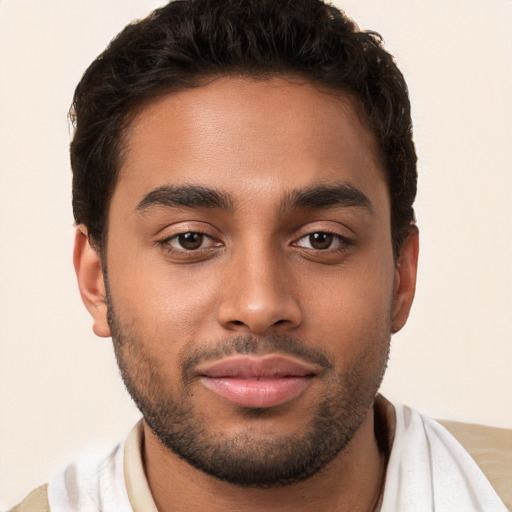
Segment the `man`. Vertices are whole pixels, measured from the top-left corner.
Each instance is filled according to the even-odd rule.
[[[360,32],[342,13],[318,1],[176,1],[124,30],[86,72],[75,93],[73,113],[76,129],[71,148],[74,211],[77,227],[74,260],[82,298],[94,321],[94,333],[112,339],[124,383],[144,417],[115,452],[77,461],[26,500],[18,510],[86,511],[277,510],[497,510],[507,510],[474,461],[442,427],[408,408],[394,406],[377,394],[387,362],[390,336],[404,326],[414,297],[419,238],[412,207],[416,191],[416,157],[412,139],[409,100],[404,79],[375,34]]]

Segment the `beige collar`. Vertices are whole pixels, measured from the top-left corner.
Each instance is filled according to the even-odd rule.
[[[143,421],[141,420],[133,427],[126,440],[124,450],[124,475],[127,492],[129,500],[134,512],[158,512],[157,508],[152,496],[147,479],[142,458],[144,440]]]

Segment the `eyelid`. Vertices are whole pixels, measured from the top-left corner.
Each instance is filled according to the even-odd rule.
[[[189,252],[196,252],[202,250],[221,246],[223,242],[221,242],[211,235],[202,231],[189,229],[177,232],[162,239],[157,242],[162,245],[171,246],[174,250],[178,251]],[[207,240],[214,243],[208,247],[201,247],[197,249],[192,249],[180,248],[173,245],[172,242],[178,239],[181,235],[189,234],[187,233],[192,233],[201,235]]]
[[[155,242],[161,242],[186,233],[197,233],[216,239],[220,239],[220,234],[217,229],[207,222],[201,220],[189,219],[184,219],[171,223],[166,223],[158,228],[158,230],[154,232],[152,236]]]
[[[352,240],[347,237],[336,232],[324,229],[318,229],[309,232],[296,239],[292,244],[302,248],[324,252],[335,250],[339,250],[349,245],[352,245]],[[336,247],[330,247],[326,249],[316,249],[313,247],[306,247],[302,245],[299,245],[299,242],[304,239],[309,239],[307,238],[317,233],[322,233],[330,235],[335,239],[338,243]]]
[[[217,229],[207,222],[195,220],[185,220],[167,225],[161,228],[155,236],[152,243],[167,255],[173,257],[177,258],[177,261],[186,261],[193,262],[197,260],[201,260],[224,245],[224,243]],[[198,249],[182,247],[174,240],[187,233],[196,233],[202,235],[205,240]]]
[[[294,231],[294,240],[298,240],[304,237],[317,233],[325,233],[351,241],[356,237],[355,231],[349,226],[341,222],[334,220],[312,220],[297,227]]]

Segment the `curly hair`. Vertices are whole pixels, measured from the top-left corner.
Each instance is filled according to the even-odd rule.
[[[101,250],[106,240],[109,202],[115,187],[121,161],[123,132],[137,108],[153,97],[164,92],[203,85],[205,81],[222,75],[235,74],[257,77],[294,75],[335,91],[351,93],[362,107],[365,123],[377,140],[380,160],[386,174],[391,200],[391,233],[395,257],[412,227],[417,180],[416,154],[412,136],[412,125],[407,85],[393,58],[383,47],[381,35],[370,31],[361,31],[343,12],[321,0],[175,0],[146,17],[125,27],[89,67],[76,88],[70,113],[75,131],[70,150],[73,175],[73,209],[75,221],[86,226],[92,242]]]

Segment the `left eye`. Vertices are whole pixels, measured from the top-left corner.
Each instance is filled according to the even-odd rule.
[[[299,239],[296,243],[297,246],[317,250],[324,250],[338,248],[349,243],[346,239],[340,235],[327,232],[316,232],[307,235]]]
[[[177,235],[167,240],[166,243],[176,249],[181,250],[193,251],[214,245],[213,239],[207,235],[203,233],[195,232],[186,232]]]

